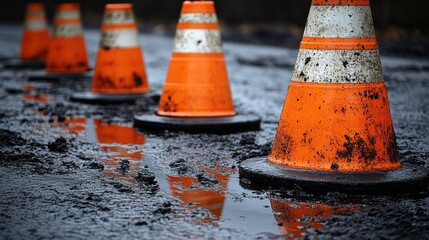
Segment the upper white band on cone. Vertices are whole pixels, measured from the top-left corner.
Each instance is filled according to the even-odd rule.
[[[55,19],[80,19],[80,12],[76,10],[68,10],[66,11],[57,11],[55,17]]]
[[[192,29],[177,29],[175,39],[174,41],[173,52],[182,53],[222,53],[222,45],[221,36],[219,30]]]
[[[130,10],[119,10],[115,11],[107,11],[104,13],[103,20],[103,24],[124,24],[135,23],[135,20],[133,12]]]
[[[217,18],[216,14],[212,14],[194,13],[183,13],[180,15],[179,22],[182,23],[217,23]]]
[[[54,36],[63,37],[73,37],[82,35],[82,27],[80,23],[61,23],[63,24],[58,24],[54,25],[53,34]]]
[[[320,50],[300,49],[294,71],[292,77],[292,81],[323,83],[359,83],[380,82],[384,81],[378,50]]]
[[[47,29],[47,24],[45,20],[43,19],[37,20],[29,20],[25,21],[25,29],[30,30],[43,30]]]
[[[375,36],[373,23],[370,6],[311,6],[311,7],[304,33],[304,36],[311,37],[329,37],[352,38],[371,38]]]
[[[109,48],[120,48],[139,47],[139,41],[138,34],[136,29],[117,29],[113,30],[104,30],[102,31],[102,35],[100,43],[100,47]]]

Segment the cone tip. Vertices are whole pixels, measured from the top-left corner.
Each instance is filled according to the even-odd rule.
[[[78,3],[63,3],[61,4],[57,4],[56,9],[58,11],[63,11],[76,10],[80,10],[80,4]]]
[[[129,3],[121,3],[117,4],[106,4],[105,9],[106,10],[129,10],[133,9],[133,4]]]
[[[44,4],[42,3],[28,3],[27,6],[27,10],[43,10],[44,8]]]
[[[184,1],[182,7],[182,13],[215,13],[214,2],[212,1]]]

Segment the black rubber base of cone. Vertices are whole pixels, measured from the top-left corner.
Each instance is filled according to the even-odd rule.
[[[105,94],[90,92],[84,92],[82,93],[77,93],[72,95],[70,99],[73,101],[86,103],[93,104],[116,104],[129,103],[133,103],[138,99],[144,98],[147,97],[152,97],[147,94],[140,93],[136,94]]]
[[[44,71],[36,71],[34,72],[30,72],[26,75],[28,81],[57,81],[63,79],[91,79],[92,77],[92,71],[88,71],[80,73],[48,73]]]
[[[165,130],[182,131],[198,133],[204,132],[213,133],[229,133],[259,130],[261,120],[258,116],[252,115],[238,115],[227,117],[198,117],[194,118],[186,117],[168,117],[153,114],[149,115],[134,116],[134,126],[142,130],[151,131],[160,131]]]
[[[9,59],[11,60],[5,60],[2,64],[3,68],[8,69],[44,69],[45,67],[45,61],[31,60]]]
[[[240,183],[243,187],[253,189],[272,189],[300,187],[302,190],[312,192],[323,192],[334,191],[361,194],[392,194],[402,192],[416,191],[427,186],[429,179],[429,170],[422,167],[404,163],[401,168],[389,171],[369,172],[334,172],[307,170],[287,168],[273,164],[267,161],[266,157],[260,157],[246,160],[239,165]]]

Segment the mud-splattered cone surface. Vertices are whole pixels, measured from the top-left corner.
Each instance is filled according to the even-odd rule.
[[[303,38],[290,84],[271,153],[267,159],[275,164],[289,167],[316,170],[350,172],[389,170],[400,168],[400,163],[390,111],[389,103],[380,62],[377,42],[375,37],[369,0],[331,0],[327,1],[313,0]]]
[[[100,93],[143,93],[149,91],[149,85],[147,79],[142,52],[139,42],[137,26],[133,12],[133,8],[132,4],[106,4],[102,29],[102,34],[99,48],[96,63],[92,86],[92,91]]]

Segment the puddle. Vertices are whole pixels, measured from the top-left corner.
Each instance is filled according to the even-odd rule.
[[[60,123],[55,122],[51,125],[61,127],[69,132],[80,136],[90,142],[96,143],[105,154],[101,163],[104,167],[103,172],[104,176],[128,183],[132,189],[138,189],[135,177],[141,169],[145,167],[154,172],[161,191],[169,195],[180,199],[181,205],[191,211],[195,208],[205,208],[209,213],[191,224],[200,225],[209,225],[215,228],[223,228],[234,229],[264,238],[288,237],[290,239],[304,237],[308,235],[317,235],[317,230],[324,228],[324,221],[334,215],[340,215],[355,211],[355,206],[332,206],[328,204],[309,202],[302,202],[291,199],[283,199],[271,197],[267,194],[243,189],[239,184],[237,169],[215,164],[211,168],[203,165],[196,167],[202,173],[195,176],[177,175],[169,175],[151,159],[150,155],[144,154],[142,147],[148,140],[144,134],[135,130],[132,126],[125,125],[111,124],[100,119],[86,118],[71,118]]]

